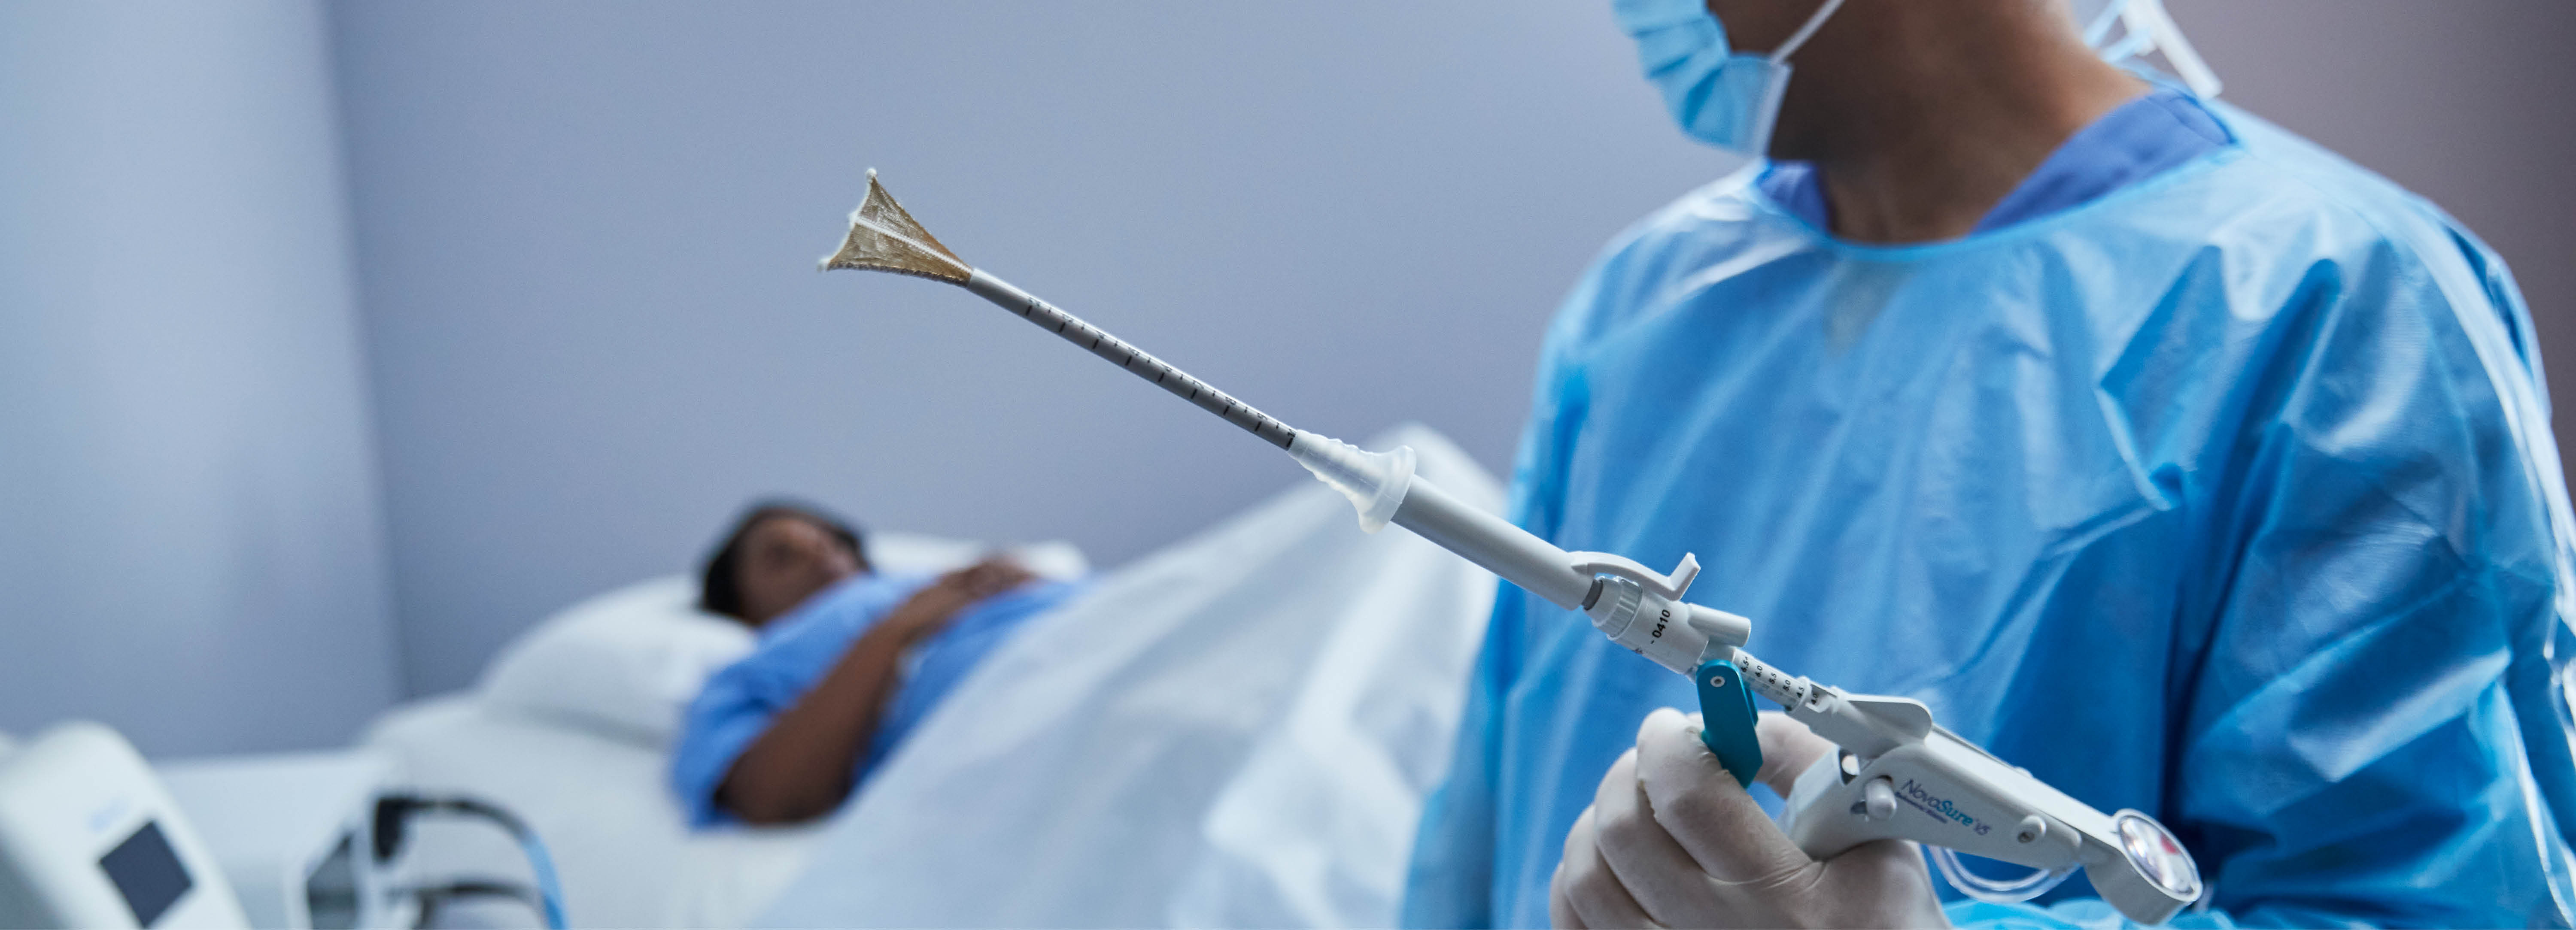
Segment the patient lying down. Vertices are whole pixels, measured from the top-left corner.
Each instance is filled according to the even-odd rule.
[[[872,571],[861,535],[845,523],[809,507],[770,503],[747,512],[704,566],[701,606],[760,630],[760,644],[750,656],[712,676],[688,712],[672,763],[672,782],[694,826],[724,823],[781,824],[810,820],[833,810],[974,665],[1024,622],[1077,594],[1083,584],[1041,580],[1008,559],[993,558],[938,576]]]

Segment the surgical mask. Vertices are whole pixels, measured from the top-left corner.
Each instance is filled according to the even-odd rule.
[[[1614,0],[1614,12],[1624,30],[1637,42],[1644,74],[1658,86],[1674,119],[1687,134],[1703,142],[1752,160],[1765,157],[1791,71],[1788,59],[1844,1],[1828,0],[1792,35],[1770,54],[1733,53],[1721,24],[1701,0]]]

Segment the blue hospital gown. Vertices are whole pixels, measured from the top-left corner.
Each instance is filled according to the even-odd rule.
[[[1620,236],[1581,281],[1551,326],[1514,478],[1513,519],[1556,545],[1667,565],[1694,551],[1706,567],[1688,599],[1754,618],[1751,651],[1784,670],[1848,689],[1923,699],[1945,725],[2097,808],[2150,811],[2187,843],[2213,889],[2205,924],[2565,926],[2571,917],[2565,825],[2576,809],[2565,684],[2575,648],[2568,511],[2529,314],[2501,259],[2430,203],[2242,111],[2210,103],[2227,141],[2072,205],[1945,243],[1879,247],[1837,241],[1783,198],[1798,184],[1736,176],[1690,194]],[[1690,683],[1604,640],[1580,616],[1505,587],[1478,661],[1450,775],[1427,805],[1407,891],[1405,922],[1423,926],[1540,926],[1565,833],[1650,709],[1694,704]],[[2051,893],[2060,919],[2104,914],[2080,877]],[[2041,911],[1956,903],[1954,919],[2045,921]]]
[[[772,721],[822,680],[860,635],[933,579],[930,575],[878,573],[855,576],[817,594],[768,626],[753,654],[711,676],[689,709],[673,757],[670,778],[691,824],[700,827],[733,822],[732,816],[715,805],[714,793],[735,762]],[[967,606],[945,627],[913,648],[899,689],[883,711],[866,753],[856,763],[853,785],[863,783],[867,775],[987,655],[1025,623],[1070,599],[1089,586],[1084,582],[1037,581]]]

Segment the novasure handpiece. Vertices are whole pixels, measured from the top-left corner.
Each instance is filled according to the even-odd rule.
[[[1842,750],[1800,774],[1782,825],[1803,850],[1820,859],[1877,839],[1910,839],[1934,847],[1934,859],[1954,886],[1982,901],[2016,902],[2038,896],[2081,867],[2104,899],[2139,923],[2159,923],[2201,896],[2204,887],[2191,856],[2155,818],[2133,809],[2105,815],[1935,724],[1927,706],[1908,698],[1852,694],[1775,670],[1741,648],[1751,636],[1749,619],[1682,600],[1700,570],[1690,554],[1670,573],[1657,573],[1624,556],[1566,551],[1496,516],[1466,505],[1416,473],[1410,447],[1374,453],[1284,423],[959,258],[904,211],[869,172],[867,190],[843,243],[821,266],[908,274],[956,284],[1277,446],[1353,503],[1365,532],[1395,523],[1560,607],[1581,612],[1611,640],[1695,681],[1704,721],[1702,740],[1736,780],[1749,786],[1762,761],[1752,696],[1767,698]],[[1997,882],[1961,867],[1957,852],[1992,858],[2038,869],[2025,879]]]

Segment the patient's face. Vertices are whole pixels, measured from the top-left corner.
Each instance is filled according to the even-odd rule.
[[[790,610],[814,594],[863,570],[856,554],[824,528],[808,520],[784,515],[765,518],[747,531],[736,570],[745,621],[757,627]]]

